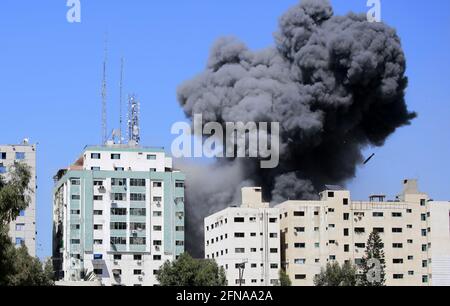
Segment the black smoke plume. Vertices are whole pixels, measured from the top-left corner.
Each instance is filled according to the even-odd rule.
[[[369,145],[382,146],[387,138],[398,128],[409,124],[416,114],[408,111],[404,98],[407,85],[405,58],[397,32],[385,24],[368,22],[366,15],[349,14],[345,16],[334,16],[332,7],[327,0],[303,0],[300,4],[292,8],[281,17],[278,31],[275,35],[275,46],[256,52],[248,49],[244,43],[234,38],[223,38],[218,40],[212,49],[206,70],[196,77],[182,84],[178,91],[178,100],[188,117],[202,113],[204,122],[281,122],[280,166],[275,169],[260,169],[258,160],[218,160],[216,164],[204,167],[188,165],[183,168],[187,173],[187,250],[195,256],[202,256],[203,244],[203,217],[232,204],[238,204],[240,187],[246,185],[262,186],[267,200],[278,203],[288,199],[314,199],[324,184],[340,184],[354,177],[357,166],[363,162],[362,149]]]

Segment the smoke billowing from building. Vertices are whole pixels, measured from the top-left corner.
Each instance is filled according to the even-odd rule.
[[[397,32],[385,24],[368,22],[365,15],[349,14],[345,16],[334,16],[332,8],[327,0],[303,0],[300,4],[287,11],[279,20],[279,29],[275,36],[275,46],[256,52],[249,50],[244,43],[235,38],[220,38],[213,47],[205,71],[180,86],[178,93],[179,102],[188,117],[201,113],[205,122],[281,122],[280,165],[274,169],[260,169],[258,159],[238,160],[219,160],[216,164],[203,167],[188,165],[183,168],[187,173],[187,250],[195,255],[201,256],[203,221],[205,216],[238,201],[238,192],[241,186],[248,185],[262,186],[267,201],[278,202],[288,199],[309,199],[317,197],[318,190],[325,184],[340,184],[353,177],[358,166],[363,162],[362,149],[369,145],[382,146],[387,138],[398,128],[409,124],[416,114],[408,111],[404,98],[407,85],[405,58]]]

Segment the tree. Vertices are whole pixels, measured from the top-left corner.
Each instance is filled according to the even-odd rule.
[[[362,272],[361,279],[361,286],[385,286],[385,264],[384,245],[377,231],[373,231],[369,236],[367,243],[365,254],[361,262],[361,268]]]
[[[279,280],[280,286],[291,286],[292,284],[290,279],[288,275],[284,269],[280,269],[279,274]]]
[[[341,267],[337,261],[332,263],[328,263],[325,269],[322,268],[321,273],[315,277],[314,282],[315,286],[356,286],[358,283],[357,271],[357,267],[352,264],[346,261]]]
[[[14,220],[19,216],[20,212],[28,207],[30,201],[29,192],[29,184],[31,176],[28,166],[19,162],[11,166],[7,181],[3,176],[0,176],[0,286],[30,286],[51,285],[51,282],[44,273],[42,265],[39,259],[31,257],[28,253],[27,248],[23,246],[17,249],[13,244],[8,234],[9,228],[9,223]]]
[[[172,262],[166,261],[158,274],[157,279],[161,286],[226,286],[227,282],[224,268],[219,268],[217,264],[214,260],[201,260],[192,258],[189,254],[184,253],[176,260]]]

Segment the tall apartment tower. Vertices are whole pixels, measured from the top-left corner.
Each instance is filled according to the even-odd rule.
[[[147,148],[131,145],[108,144],[103,146],[92,146],[86,147],[80,158],[70,167],[59,171],[55,177],[53,220],[53,261],[59,280],[67,282],[72,282],[93,279],[101,280],[102,285],[148,286],[157,284],[156,276],[163,262],[175,260],[184,250],[184,174],[174,169],[172,165],[172,159],[165,154],[163,149]]]
[[[14,221],[10,223],[10,229],[9,234],[14,244],[18,247],[22,245],[26,246],[30,255],[34,257],[36,256],[36,146],[28,144],[28,140],[24,140],[23,144],[15,145],[0,145],[0,173],[7,181],[10,168],[16,162],[23,163],[29,166],[31,173],[31,178],[29,186],[29,192],[30,202],[28,208],[23,211],[21,211],[19,217]]]
[[[336,261],[341,264],[347,261],[358,264],[364,256],[366,244],[370,233],[374,231],[378,232],[383,242],[386,261],[386,285],[393,286],[427,286],[432,284],[433,269],[432,271],[433,249],[440,250],[438,257],[442,262],[441,273],[449,262],[448,249],[441,242],[450,243],[448,228],[441,229],[448,225],[449,205],[431,205],[427,195],[418,191],[416,180],[404,180],[403,191],[394,201],[386,201],[384,195],[372,195],[369,201],[352,201],[349,191],[330,185],[320,195],[320,201],[287,201],[277,206],[280,211],[282,255],[281,260],[294,285],[313,285],[314,278],[328,262]],[[436,218],[445,219],[445,226],[439,225]],[[440,279],[444,281],[445,277],[441,275]]]
[[[205,234],[205,258],[210,259],[215,259],[219,266],[225,268],[228,285],[233,286],[266,286],[278,284],[280,264],[280,226],[278,208],[269,208],[269,204],[262,201],[261,188],[242,188],[242,203],[241,207],[231,206],[204,219]]]

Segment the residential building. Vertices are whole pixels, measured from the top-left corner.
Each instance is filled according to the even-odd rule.
[[[429,201],[429,211],[427,214],[430,247],[428,251],[429,253],[429,260],[431,267],[431,276],[430,281],[433,286],[450,286],[450,202],[441,202]]]
[[[0,174],[8,181],[8,173],[15,162],[27,164],[31,173],[31,178],[27,195],[29,199],[29,205],[25,210],[21,211],[17,219],[10,223],[9,234],[13,243],[18,247],[22,245],[26,246],[30,255],[34,257],[36,256],[36,145],[29,145],[28,140],[24,140],[22,144],[16,145],[0,145]]]
[[[261,188],[242,188],[242,205],[238,206],[231,206],[204,219],[205,238],[205,258],[216,260],[219,266],[225,269],[228,285],[233,286],[266,286],[278,284],[280,265],[280,226],[278,209],[269,207],[269,203],[263,203],[262,198]]]
[[[184,174],[172,167],[172,159],[166,155],[163,149],[155,148],[146,148],[131,144],[123,145],[109,143],[103,146],[87,146],[78,160],[68,168],[58,171],[55,177],[53,217],[53,260],[59,280],[65,282],[78,282],[90,279],[100,279],[102,285],[148,286],[157,284],[156,276],[162,264],[166,261],[175,260],[184,250]]]
[[[281,261],[295,286],[313,285],[314,278],[327,263],[336,261],[342,264],[347,261],[359,264],[364,254],[367,241],[371,232],[378,232],[384,244],[384,251],[386,259],[386,285],[393,286],[413,285],[411,286],[432,285],[433,270],[448,272],[449,255],[448,204],[430,204],[428,195],[418,191],[416,180],[404,180],[403,191],[394,201],[386,201],[384,195],[372,195],[369,201],[353,201],[349,191],[336,186],[328,186],[320,195],[320,201],[288,201],[276,206],[280,210],[281,234]],[[438,279],[443,282],[449,277],[441,275]],[[436,259],[436,266],[431,265],[432,259]],[[441,219],[445,219],[443,224]]]

